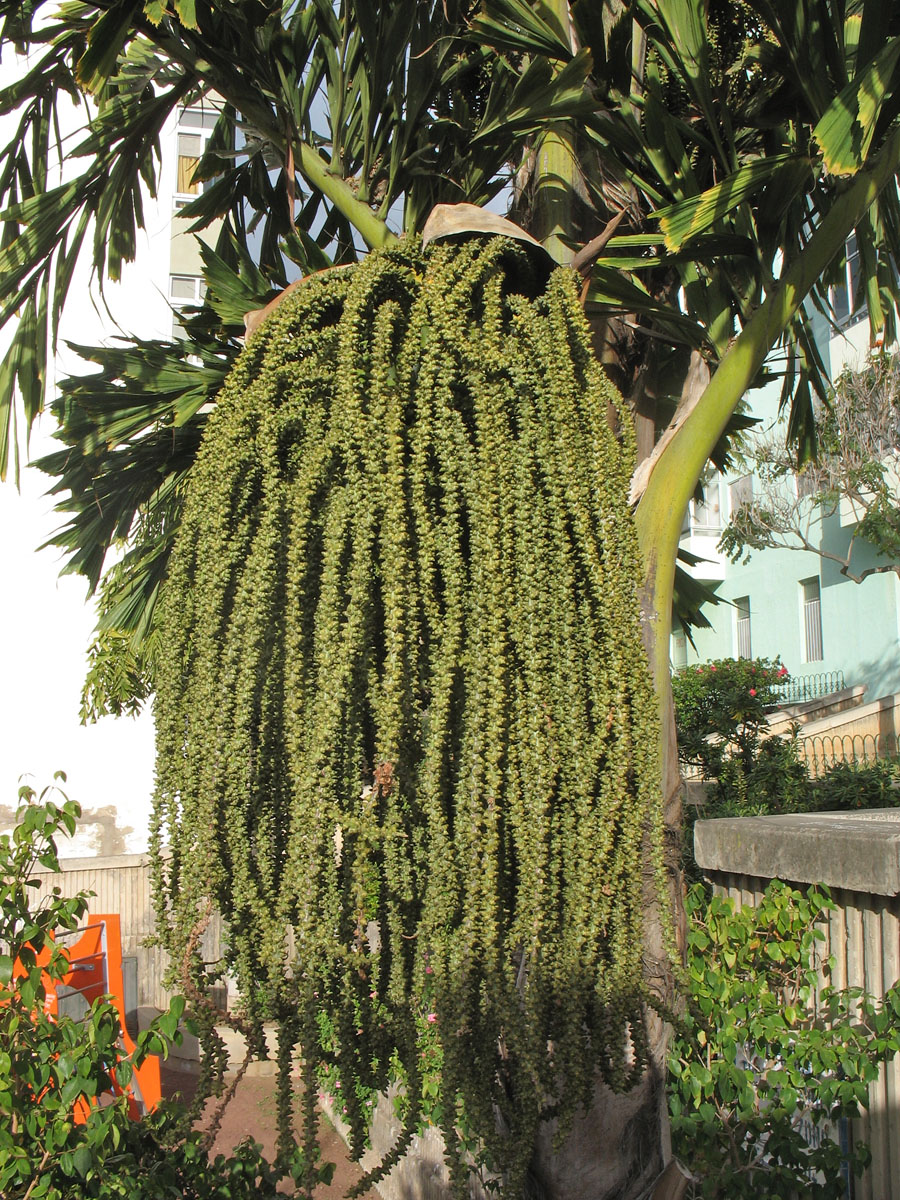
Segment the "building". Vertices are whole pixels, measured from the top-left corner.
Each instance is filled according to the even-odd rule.
[[[784,549],[752,551],[747,561],[730,562],[717,545],[731,512],[751,497],[758,483],[750,473],[713,474],[686,513],[682,546],[705,560],[694,569],[695,576],[718,585],[717,594],[725,603],[704,610],[714,628],[693,631],[695,649],[681,629],[673,632],[671,651],[673,669],[719,657],[780,657],[793,676],[825,677],[818,682],[825,690],[841,680],[848,686],[865,685],[868,700],[900,692],[900,580],[895,573],[875,574],[858,584],[841,573],[840,565],[813,552]],[[868,323],[860,319],[866,314],[852,309],[855,251],[852,241],[848,246],[845,287],[834,290],[833,305],[842,329],[832,337],[823,318],[820,323],[820,340],[832,379],[845,367],[862,363],[868,351]],[[814,526],[822,550],[845,548],[858,517],[846,502],[835,515],[821,517]],[[763,429],[778,425],[779,385],[771,384],[748,397]],[[859,570],[885,562],[868,543],[858,542],[853,553],[854,566]],[[784,485],[803,488],[803,479],[795,477]]]

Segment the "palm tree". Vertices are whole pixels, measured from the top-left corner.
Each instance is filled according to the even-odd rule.
[[[56,540],[102,597],[95,679],[97,703],[115,708],[152,688],[155,604],[182,509],[184,483],[217,393],[240,349],[244,314],[270,303],[293,276],[348,262],[419,231],[437,204],[477,206],[509,196],[510,216],[559,262],[579,271],[596,349],[633,411],[641,457],[631,488],[643,562],[645,643],[661,710],[660,749],[667,825],[680,823],[667,648],[681,517],[707,462],[724,463],[745,392],[764,377],[772,350],[783,349],[783,396],[799,458],[815,454],[812,398],[825,392],[822,366],[808,323],[811,306],[829,313],[828,284],[854,231],[860,248],[861,285],[873,331],[893,340],[898,289],[893,262],[900,250],[898,91],[900,8],[875,0],[796,0],[788,6],[764,0],[634,0],[602,6],[521,0],[283,3],[279,0],[82,0],[59,11],[41,0],[0,0],[1,44],[29,47],[30,70],[2,94],[2,109],[18,122],[3,159],[2,320],[14,329],[0,372],[0,460],[5,468],[14,451],[16,419],[30,423],[49,398],[42,386],[77,257],[89,253],[101,278],[115,279],[133,253],[144,188],[152,189],[160,131],[174,109],[214,93],[222,113],[196,175],[210,184],[184,211],[200,228],[224,221],[217,246],[204,251],[207,299],[186,321],[187,341],[80,350],[100,371],[63,382],[54,404],[63,450],[43,461],[68,520]],[[637,1196],[663,1165],[662,1142],[655,1135],[624,1150],[606,1181],[595,1174],[592,1194]],[[87,98],[85,131],[64,183],[53,183],[57,106],[64,95]],[[620,1128],[660,1108],[660,1089],[652,1074],[621,1109]],[[543,1173],[556,1195],[568,1195],[562,1156]],[[107,570],[112,547],[125,546],[125,558]],[[666,1040],[660,1027],[654,1053],[661,1064]]]

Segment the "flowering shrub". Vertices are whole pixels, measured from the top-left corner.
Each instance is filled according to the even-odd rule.
[[[790,676],[778,659],[722,659],[682,670],[672,679],[679,753],[682,764],[699,769],[703,779],[715,781],[701,814],[694,808],[687,809],[684,833],[684,863],[689,875],[696,876],[693,860],[693,823],[699,817],[749,816],[809,809],[813,790],[804,764],[800,761],[796,737],[769,737],[766,714],[780,698],[775,687]]]
[[[683,763],[700,768],[704,778],[718,778],[725,762],[737,759],[745,774],[752,769],[758,752],[767,713],[780,699],[775,687],[789,678],[789,673],[778,659],[729,659],[725,658],[682,670],[673,677],[673,687],[679,754]]]
[[[900,803],[900,762],[895,760],[866,763],[836,763],[817,779],[812,781],[800,757],[796,734],[788,737],[766,736],[766,713],[779,698],[774,686],[790,677],[779,661],[723,659],[682,670],[673,679],[679,754],[682,763],[699,769],[703,778],[715,781],[702,815],[706,817],[746,816],[795,812],[897,807]],[[693,813],[687,813],[686,858],[690,863]]]

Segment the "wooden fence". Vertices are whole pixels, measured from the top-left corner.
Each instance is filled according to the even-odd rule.
[[[151,897],[149,856],[144,855],[119,855],[60,860],[61,872],[53,873],[38,866],[33,876],[40,884],[32,899],[35,903],[57,885],[65,896],[73,896],[82,891],[94,892],[88,903],[88,911],[94,913],[118,913],[121,919],[123,961],[135,964],[136,970],[125,974],[135,981],[128,990],[134,992],[128,999],[129,1007],[165,1009],[172,994],[163,984],[169,959],[161,947],[146,945],[154,932],[154,918]],[[210,924],[202,942],[204,959],[214,962],[221,954],[221,920],[217,915]]]

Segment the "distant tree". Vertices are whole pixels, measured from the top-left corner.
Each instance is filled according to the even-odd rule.
[[[841,573],[858,584],[875,573],[900,573],[900,359],[881,352],[871,357],[863,369],[843,371],[826,403],[816,415],[817,457],[804,463],[798,473],[796,453],[774,432],[747,439],[742,461],[753,474],[757,491],[733,512],[719,544],[734,562],[754,551],[775,548],[812,552],[839,565]],[[885,561],[865,567],[854,565],[860,556],[854,553],[861,541],[871,545]],[[843,544],[823,540],[826,520],[840,516]]]

